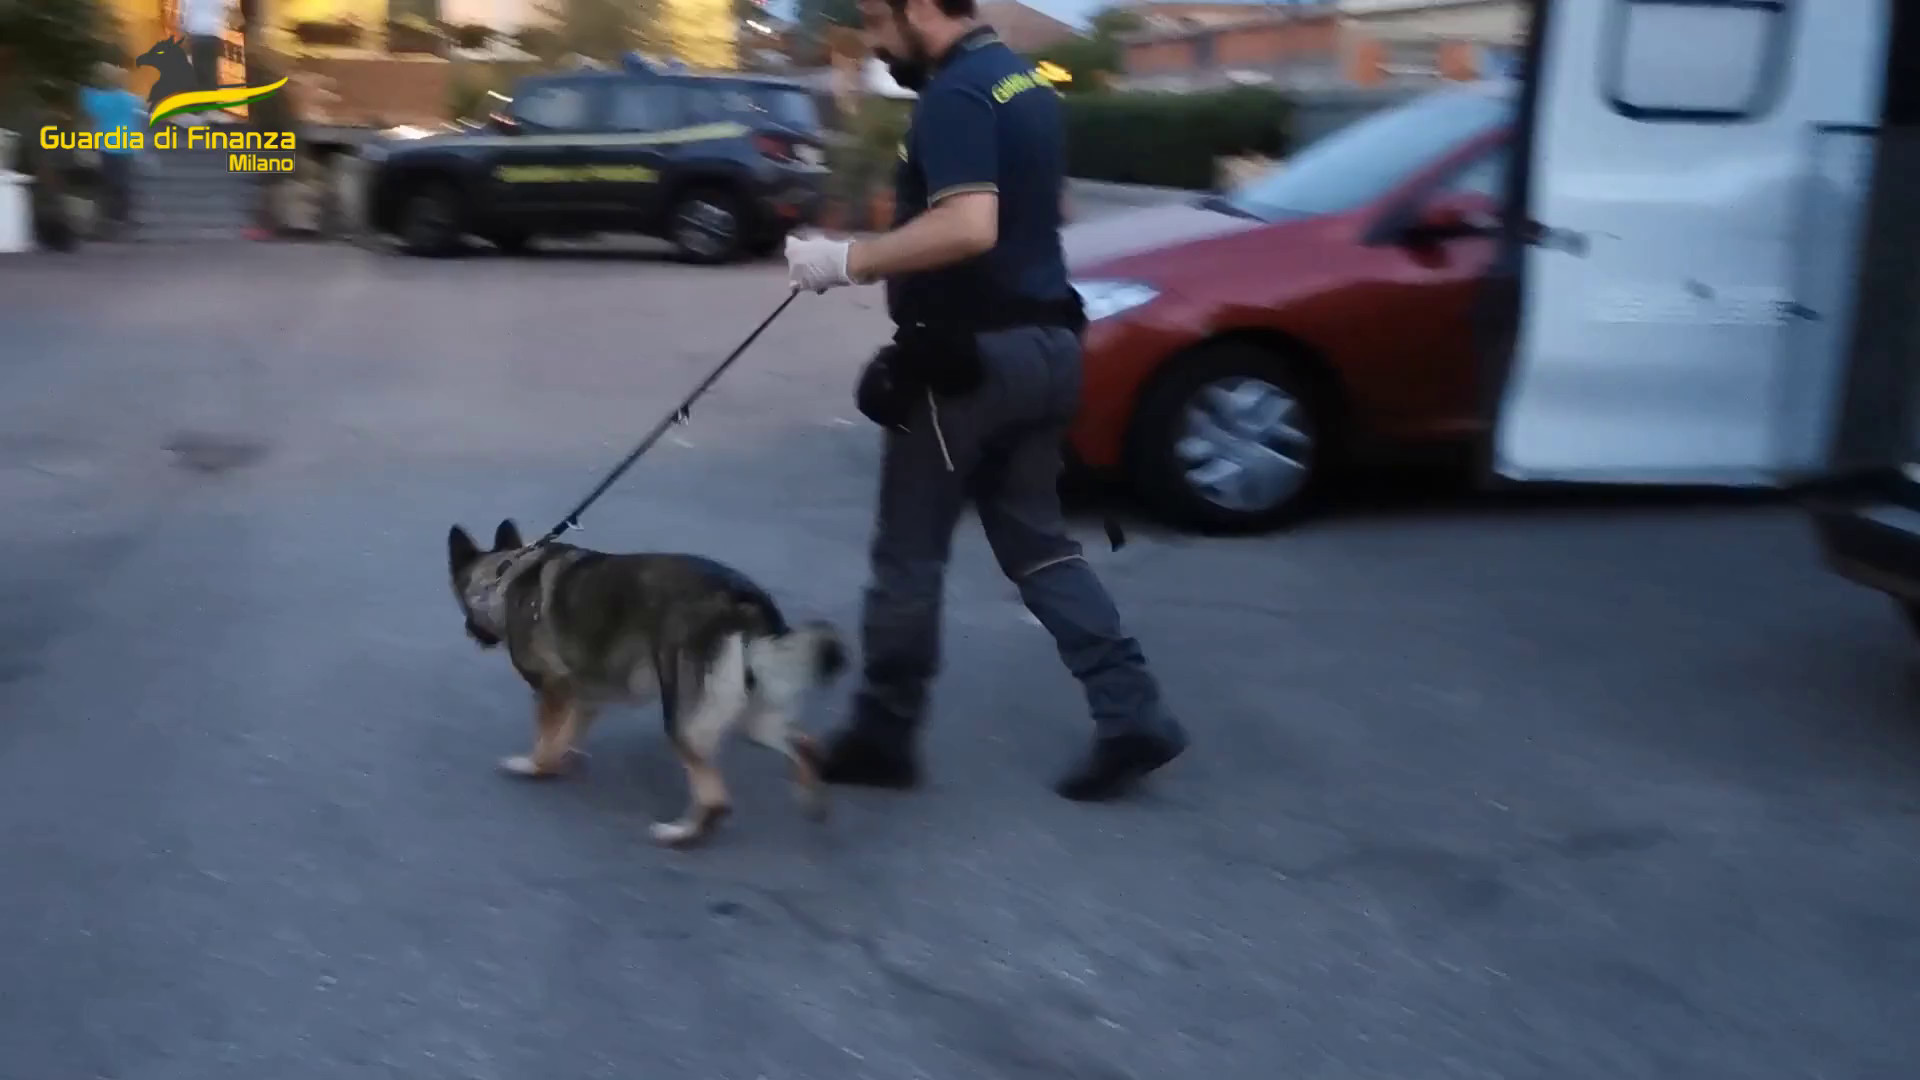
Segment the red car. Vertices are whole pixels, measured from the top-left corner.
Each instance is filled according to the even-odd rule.
[[[1504,84],[1472,84],[1437,92],[1369,117],[1313,144],[1274,171],[1228,194],[1116,214],[1067,227],[1066,255],[1089,314],[1082,408],[1070,438],[1079,465],[1125,478],[1154,510],[1183,524],[1211,531],[1271,528],[1303,514],[1337,464],[1374,449],[1458,445],[1483,431],[1471,315],[1478,285],[1495,257],[1494,228],[1506,179],[1508,137],[1514,122],[1514,89]]]

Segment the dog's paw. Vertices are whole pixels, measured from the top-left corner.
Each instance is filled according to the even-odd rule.
[[[817,822],[825,821],[829,817],[830,807],[830,799],[824,787],[813,787],[797,785],[794,792],[796,801],[802,813],[807,819]]]
[[[528,778],[540,778],[552,775],[537,764],[532,757],[525,755],[515,755],[501,760],[498,765],[502,771],[510,775]]]
[[[696,823],[683,821],[653,823],[649,828],[650,835],[655,842],[663,846],[674,847],[682,847],[692,844],[702,837],[704,830]]]

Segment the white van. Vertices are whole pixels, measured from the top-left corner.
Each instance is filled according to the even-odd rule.
[[[1920,162],[1920,0],[1541,0],[1529,40],[1502,266],[1489,310],[1493,472],[1515,480],[1803,487],[1831,565],[1844,576],[1893,595],[1920,630],[1920,330]]]
[[[1491,450],[1494,470],[1514,480],[1777,486],[1826,472],[1846,365],[1863,219],[1885,93],[1892,0],[1546,0],[1536,6],[1521,104],[1506,270],[1520,302],[1509,322]]]

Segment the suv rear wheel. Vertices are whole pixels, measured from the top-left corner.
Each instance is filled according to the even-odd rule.
[[[1128,472],[1137,491],[1155,512],[1181,525],[1206,531],[1247,532],[1278,528],[1308,514],[1330,464],[1331,411],[1325,396],[1297,365],[1267,349],[1244,343],[1215,343],[1171,361],[1168,369],[1147,388],[1137,409],[1128,443]]]
[[[513,255],[525,253],[531,245],[533,237],[525,231],[501,229],[484,234],[484,238],[502,254]]]
[[[404,250],[415,255],[435,256],[449,254],[458,247],[462,234],[460,219],[461,207],[457,193],[450,183],[430,182],[415,189],[408,194],[402,208],[399,233]]]
[[[684,258],[702,264],[719,264],[737,260],[744,251],[743,222],[739,201],[730,193],[720,188],[704,187],[692,190],[679,197],[669,214],[667,238]]]

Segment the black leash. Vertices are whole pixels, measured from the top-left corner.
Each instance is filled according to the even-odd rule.
[[[674,426],[688,419],[691,406],[708,391],[727,369],[736,362],[753,343],[798,296],[800,290],[794,289],[719,365],[618,464],[599,483],[584,499],[535,545],[543,546],[556,540],[567,532],[579,527],[579,517],[588,509],[645,453]]]
[[[801,292],[796,288],[673,410],[620,462],[604,477],[597,486],[534,546],[542,546],[552,543],[567,532],[579,527],[579,517],[597,501],[613,484],[675,425],[686,421],[692,405],[710,389],[724,373],[786,309]],[[1117,521],[1110,515],[1103,519],[1104,530],[1112,551],[1118,551],[1126,544],[1126,537]]]

